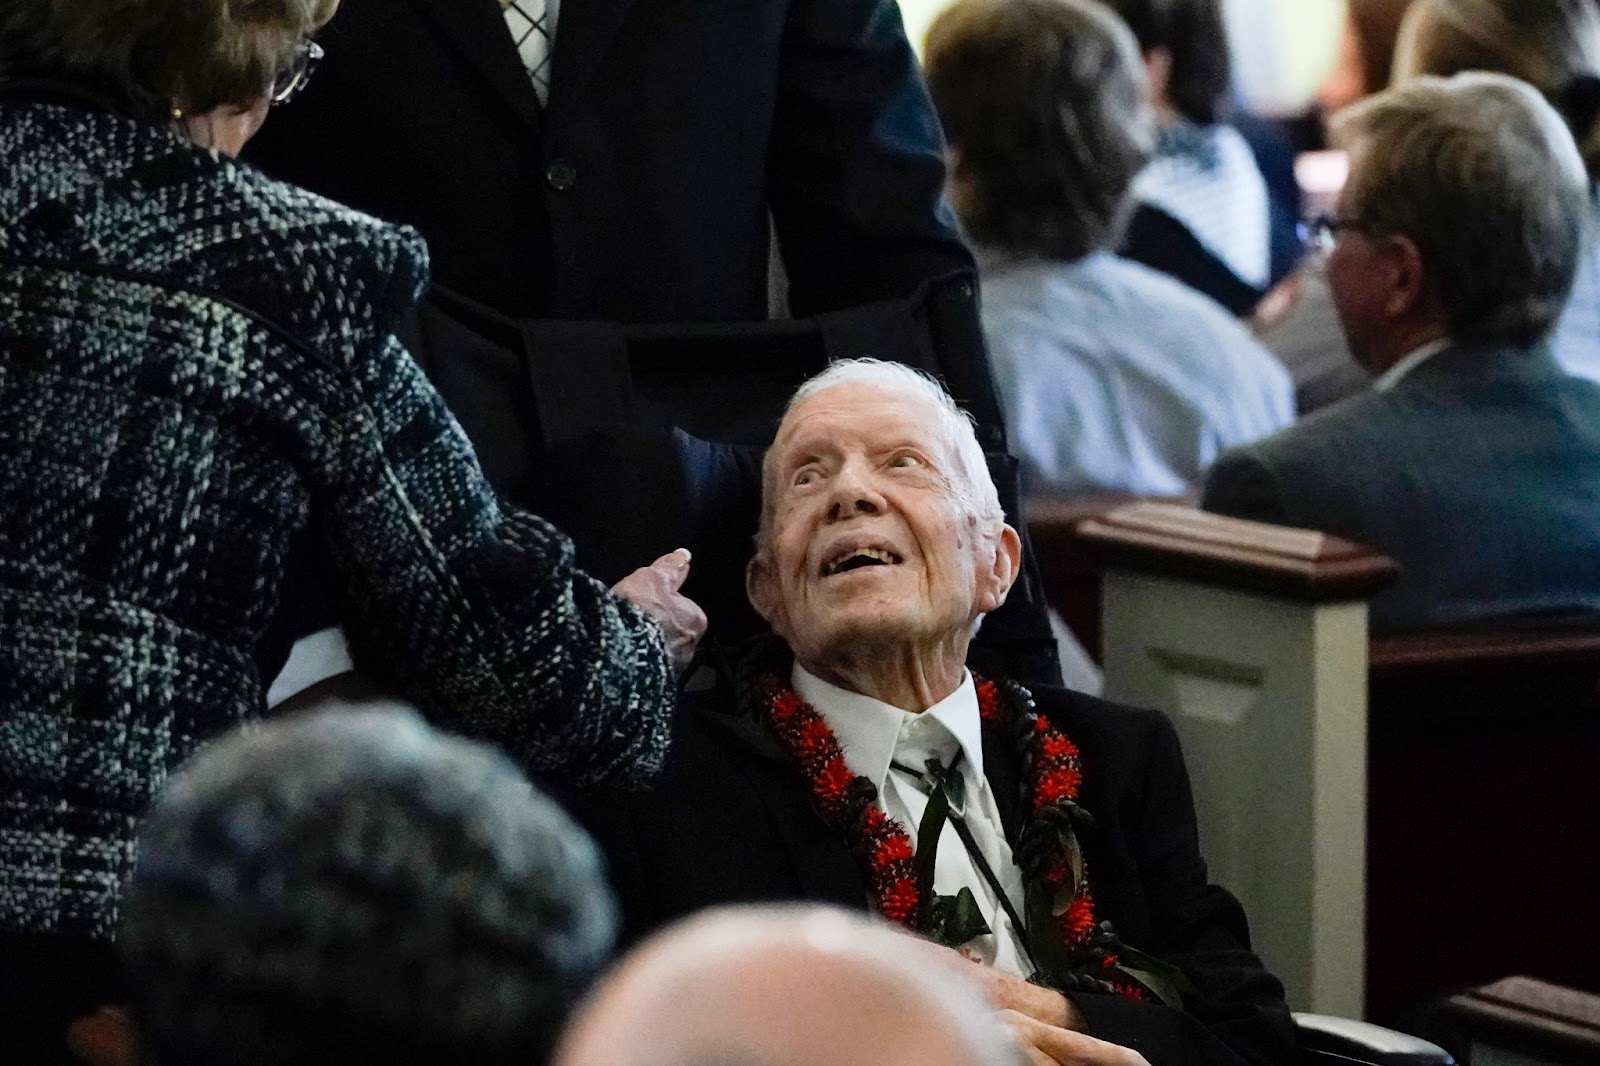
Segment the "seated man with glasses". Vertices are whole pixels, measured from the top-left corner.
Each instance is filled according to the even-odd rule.
[[[1082,1066],[1263,1066],[1291,1061],[1294,1037],[1281,986],[1251,953],[1240,904],[1206,876],[1182,754],[1172,725],[1156,712],[1111,705],[1073,691],[974,675],[965,667],[969,644],[984,616],[1004,604],[1019,569],[1021,541],[1006,519],[972,424],[937,383],[901,364],[860,360],[835,363],[796,392],[763,465],[762,514],[746,582],[749,599],[776,634],[730,654],[716,685],[691,684],[658,789],[639,793],[605,792],[568,797],[607,851],[630,937],[717,902],[810,900],[869,910],[938,942],[930,966],[960,950],[1037,1062],[1050,1060]]]
[[[1218,513],[1319,530],[1375,546],[1400,562],[1402,579],[1372,602],[1372,623],[1379,630],[1449,626],[1486,618],[1600,611],[1600,386],[1569,376],[1556,364],[1546,341],[1572,290],[1588,211],[1589,182],[1573,138],[1557,112],[1531,87],[1501,75],[1475,74],[1419,80],[1380,94],[1344,113],[1334,132],[1351,154],[1352,170],[1335,215],[1314,226],[1312,236],[1326,251],[1326,278],[1353,356],[1376,378],[1374,389],[1332,405],[1291,429],[1222,457],[1208,477],[1202,505]]]

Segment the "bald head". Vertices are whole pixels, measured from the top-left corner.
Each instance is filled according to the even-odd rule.
[[[1025,1061],[955,954],[947,964],[902,933],[861,917],[814,906],[719,908],[672,927],[638,947],[599,988],[577,1016],[558,1051],[554,1066],[977,1066],[1017,1066]]]

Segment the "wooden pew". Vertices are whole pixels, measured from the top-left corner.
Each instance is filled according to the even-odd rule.
[[[1390,1020],[1411,1004],[1516,971],[1592,989],[1600,982],[1600,896],[1588,871],[1600,853],[1600,625],[1593,620],[1538,629],[1412,634],[1366,640],[1364,599],[1395,577],[1387,559],[1336,538],[1147,505],[1097,507],[1034,510],[1029,527],[1051,592],[1076,596],[1102,578],[1107,695],[1160,706],[1174,718],[1189,754],[1204,837],[1214,872],[1246,901],[1263,955],[1285,978],[1295,1007]],[[1103,606],[1056,603],[1068,619]]]
[[[1084,520],[1103,516],[1120,508],[1146,499],[1129,494],[1108,492],[1065,500],[1031,501],[1025,505],[1029,538],[1041,563],[1041,572],[1048,600],[1091,657],[1098,663],[1102,660],[1100,631],[1101,563],[1097,555],[1078,535],[1078,526]]]
[[[1524,1066],[1573,1066],[1600,1062],[1600,996],[1522,976],[1513,976],[1450,998],[1437,1024],[1441,1038],[1448,1039],[1462,1066],[1491,1066],[1514,1063]]]
[[[1392,1018],[1414,1004],[1515,972],[1600,993],[1600,622],[1490,631],[1391,635],[1373,639],[1369,677],[1368,1010],[1373,1018]]]

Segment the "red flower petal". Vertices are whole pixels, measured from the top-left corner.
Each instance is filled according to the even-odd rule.
[[[1061,733],[1053,731],[1042,736],[1041,743],[1041,750],[1045,756],[1055,759],[1078,757],[1079,750],[1071,740]]]
[[[895,879],[884,891],[880,911],[889,920],[905,924],[916,910],[918,894],[915,879],[908,877]]]
[[[1072,947],[1080,947],[1092,932],[1095,926],[1092,901],[1087,893],[1083,893],[1073,900],[1066,912],[1061,915],[1060,924],[1064,935]]]
[[[908,836],[904,834],[895,834],[879,842],[874,855],[874,859],[879,865],[886,866],[892,863],[909,861],[913,856],[913,848]]]

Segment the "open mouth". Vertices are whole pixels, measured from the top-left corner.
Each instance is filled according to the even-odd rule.
[[[846,550],[825,560],[821,568],[821,576],[826,577],[870,567],[898,565],[905,560],[897,553],[885,548],[864,547]]]

